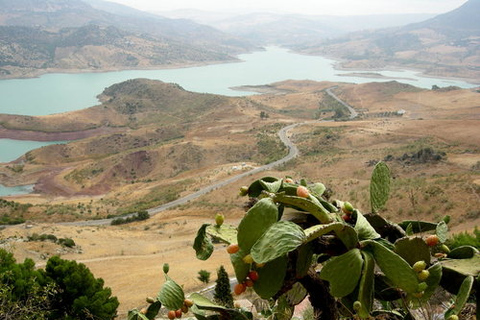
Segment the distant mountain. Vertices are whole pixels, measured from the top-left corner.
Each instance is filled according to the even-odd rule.
[[[330,56],[346,60],[341,64],[345,67],[358,68],[380,68],[390,65],[424,69],[429,75],[467,77],[478,81],[480,77],[480,0],[470,0],[462,6],[452,11],[421,22],[412,24],[402,27],[353,33],[342,37],[319,42],[311,45],[297,46],[297,50],[304,53]]]
[[[191,21],[165,18],[119,5],[98,0],[83,1],[79,0],[0,0],[0,75],[17,74],[21,68],[73,68],[77,69],[90,68],[98,69],[146,67],[151,66],[232,60],[234,55],[253,50],[257,48],[248,42],[217,30],[211,27],[198,24]]]
[[[158,14],[173,18],[186,18],[202,24],[206,24],[223,31],[255,42],[262,45],[269,44],[287,46],[313,43],[323,39],[340,36],[350,32],[364,30],[406,25],[412,23],[426,20],[435,16],[430,14],[402,14],[351,16],[305,15],[295,14],[282,14],[266,12],[243,14],[217,14],[195,10],[177,10],[169,12],[159,12]]]

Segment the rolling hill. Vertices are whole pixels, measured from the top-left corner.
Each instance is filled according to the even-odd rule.
[[[465,77],[476,80],[480,79],[480,24],[480,0],[470,0],[462,6],[452,11],[421,22],[401,27],[354,33],[346,36],[325,41],[315,44],[297,47],[298,50],[304,53],[331,56],[347,60],[342,65],[348,68],[383,68],[389,65],[423,69],[428,75]]]
[[[192,20],[198,23],[205,24],[228,33],[247,39],[260,45],[275,45],[291,47],[292,46],[309,44],[323,39],[341,36],[349,32],[398,26],[402,26],[411,23],[423,21],[433,17],[433,15],[425,14],[397,14],[375,15],[343,16],[285,14],[266,12],[247,13],[243,14],[206,12],[186,9],[167,12],[161,12],[157,14],[172,18],[183,18]]]
[[[195,23],[191,21],[165,18],[146,13],[123,6],[114,6],[115,11],[106,5],[100,6],[101,1],[96,1],[96,8],[85,2],[78,0],[61,1],[43,0],[1,0],[0,5],[0,74],[4,76],[14,76],[40,70],[44,72],[49,69],[99,69],[144,68],[154,66],[162,66],[232,60],[234,55],[254,49],[253,45],[236,37],[228,35],[213,28]]]

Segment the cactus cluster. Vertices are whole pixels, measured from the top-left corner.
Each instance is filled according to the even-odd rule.
[[[388,167],[383,163],[378,163],[374,170],[371,182],[371,213],[365,214],[349,202],[329,199],[322,183],[308,183],[303,179],[297,182],[289,177],[282,179],[267,177],[254,181],[250,186],[241,188],[241,195],[254,199],[255,204],[246,212],[238,227],[218,222],[203,225],[199,230],[194,242],[197,258],[204,260],[209,258],[214,248],[212,238],[226,245],[237,281],[234,292],[241,295],[245,290],[252,290],[262,298],[270,300],[273,319],[290,319],[295,305],[308,295],[318,319],[336,319],[342,316],[364,319],[383,313],[393,314],[400,319],[414,319],[410,310],[428,302],[437,288],[442,287],[456,295],[456,302],[445,311],[445,319],[454,319],[460,312],[474,289],[479,291],[480,255],[474,247],[463,247],[450,251],[444,244],[448,236],[448,217],[436,224],[410,220],[395,225],[376,214],[385,204],[388,198],[390,178]],[[251,314],[218,306],[197,294],[190,296],[194,303],[193,310],[198,319],[251,319]],[[161,304],[172,310],[181,306],[185,297],[168,277],[157,299]],[[390,310],[374,310],[374,299],[390,306]]]

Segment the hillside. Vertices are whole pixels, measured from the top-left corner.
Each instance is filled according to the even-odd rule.
[[[433,16],[426,14],[405,14],[342,16],[286,14],[263,12],[244,14],[205,12],[191,9],[193,10],[179,10],[168,12],[161,12],[157,14],[172,18],[183,18],[192,20],[198,23],[204,24],[251,41],[260,45],[274,45],[290,47],[298,45],[305,45],[317,42],[322,39],[337,37],[355,31],[374,29],[405,25],[426,20]]]
[[[1,115],[0,120],[4,129],[0,136],[12,133],[19,135],[37,133],[55,140],[62,137],[77,140],[65,145],[55,145],[30,152],[14,164],[5,166],[1,170],[1,184],[36,183],[35,190],[45,196],[77,197],[103,195],[107,199],[111,197],[123,199],[121,207],[117,201],[107,204],[96,214],[104,216],[138,210],[138,205],[146,207],[160,204],[178,196],[177,192],[186,192],[193,190],[204,178],[198,176],[198,172],[215,175],[226,173],[225,169],[243,162],[264,163],[284,155],[284,147],[277,141],[275,129],[266,130],[278,120],[273,115],[268,122],[260,117],[262,106],[251,103],[248,99],[227,97],[189,92],[174,84],[166,84],[159,81],[136,79],[113,85],[101,94],[102,105],[79,111],[40,117]],[[52,216],[53,219],[76,219],[75,216]],[[87,214],[84,219],[93,217]],[[13,167],[22,169],[12,171]]]
[[[447,214],[453,216],[449,227],[454,232],[469,230],[480,223],[478,204],[480,197],[480,137],[477,133],[480,122],[479,91],[474,89],[443,88],[427,90],[396,82],[355,84],[303,81],[287,81],[259,87],[258,91],[267,89],[273,93],[237,98],[187,92],[177,85],[142,79],[136,79],[111,86],[102,93],[102,105],[79,111],[40,117],[1,115],[0,122],[12,132],[68,133],[87,134],[86,138],[63,145],[49,146],[30,152],[19,160],[0,165],[0,183],[11,184],[35,183],[38,193],[10,198],[0,208],[1,217],[22,218],[30,223],[0,230],[4,245],[11,249],[19,262],[29,256],[41,267],[47,258],[57,254],[86,264],[97,277],[102,277],[120,301],[120,318],[124,319],[127,310],[145,305],[145,295],[156,295],[161,284],[162,264],[168,262],[171,267],[170,275],[190,292],[203,286],[195,277],[201,268],[214,273],[219,264],[230,266],[229,258],[218,249],[209,262],[193,259],[191,245],[199,225],[212,222],[216,212],[224,213],[228,223],[236,224],[243,215],[245,199],[238,196],[239,187],[265,176],[307,178],[325,183],[335,199],[347,200],[366,213],[369,209],[369,182],[374,163],[380,159],[387,163],[393,175],[391,197],[381,215],[395,222],[416,218],[437,221]],[[184,205],[159,213],[146,221],[120,226],[97,226],[63,225],[53,222],[95,219],[153,207],[189,194],[283,156],[286,152],[277,139],[277,131],[289,123],[303,123],[287,133],[300,150],[300,156],[276,169],[252,175],[212,191]],[[325,92],[328,88],[338,97],[356,109],[362,117],[353,121],[311,121],[320,118],[329,118],[338,111],[338,104]],[[36,233],[74,239],[79,247],[65,251],[54,243],[24,240]],[[261,111],[269,115],[262,118]]]
[[[480,77],[480,27],[479,22],[480,0],[469,0],[465,4],[453,11],[434,17],[423,22],[411,24],[403,27],[372,31],[354,33],[343,37],[322,42],[317,44],[298,47],[300,51],[305,53],[331,56],[346,60],[341,65],[346,68],[384,68],[390,65],[422,69],[429,75],[470,78],[477,81]]]
[[[67,1],[29,0],[20,1],[2,0],[0,8],[0,49],[1,75],[13,77],[28,74],[36,70],[44,72],[52,69],[79,70],[138,68],[232,60],[233,55],[255,49],[249,43],[209,27],[185,20],[168,19],[121,6],[112,12],[97,9],[85,2],[78,0]]]

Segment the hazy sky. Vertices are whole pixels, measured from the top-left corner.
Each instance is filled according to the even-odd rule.
[[[246,11],[258,11],[267,10],[272,11],[311,14],[342,15],[369,14],[400,13],[442,13],[450,11],[460,6],[468,0],[288,0],[243,0],[239,1],[231,0],[121,0],[109,0],[109,1],[121,3],[135,8],[147,11],[170,11],[170,10],[191,8],[209,11],[223,11],[228,12],[237,11],[241,12]]]

